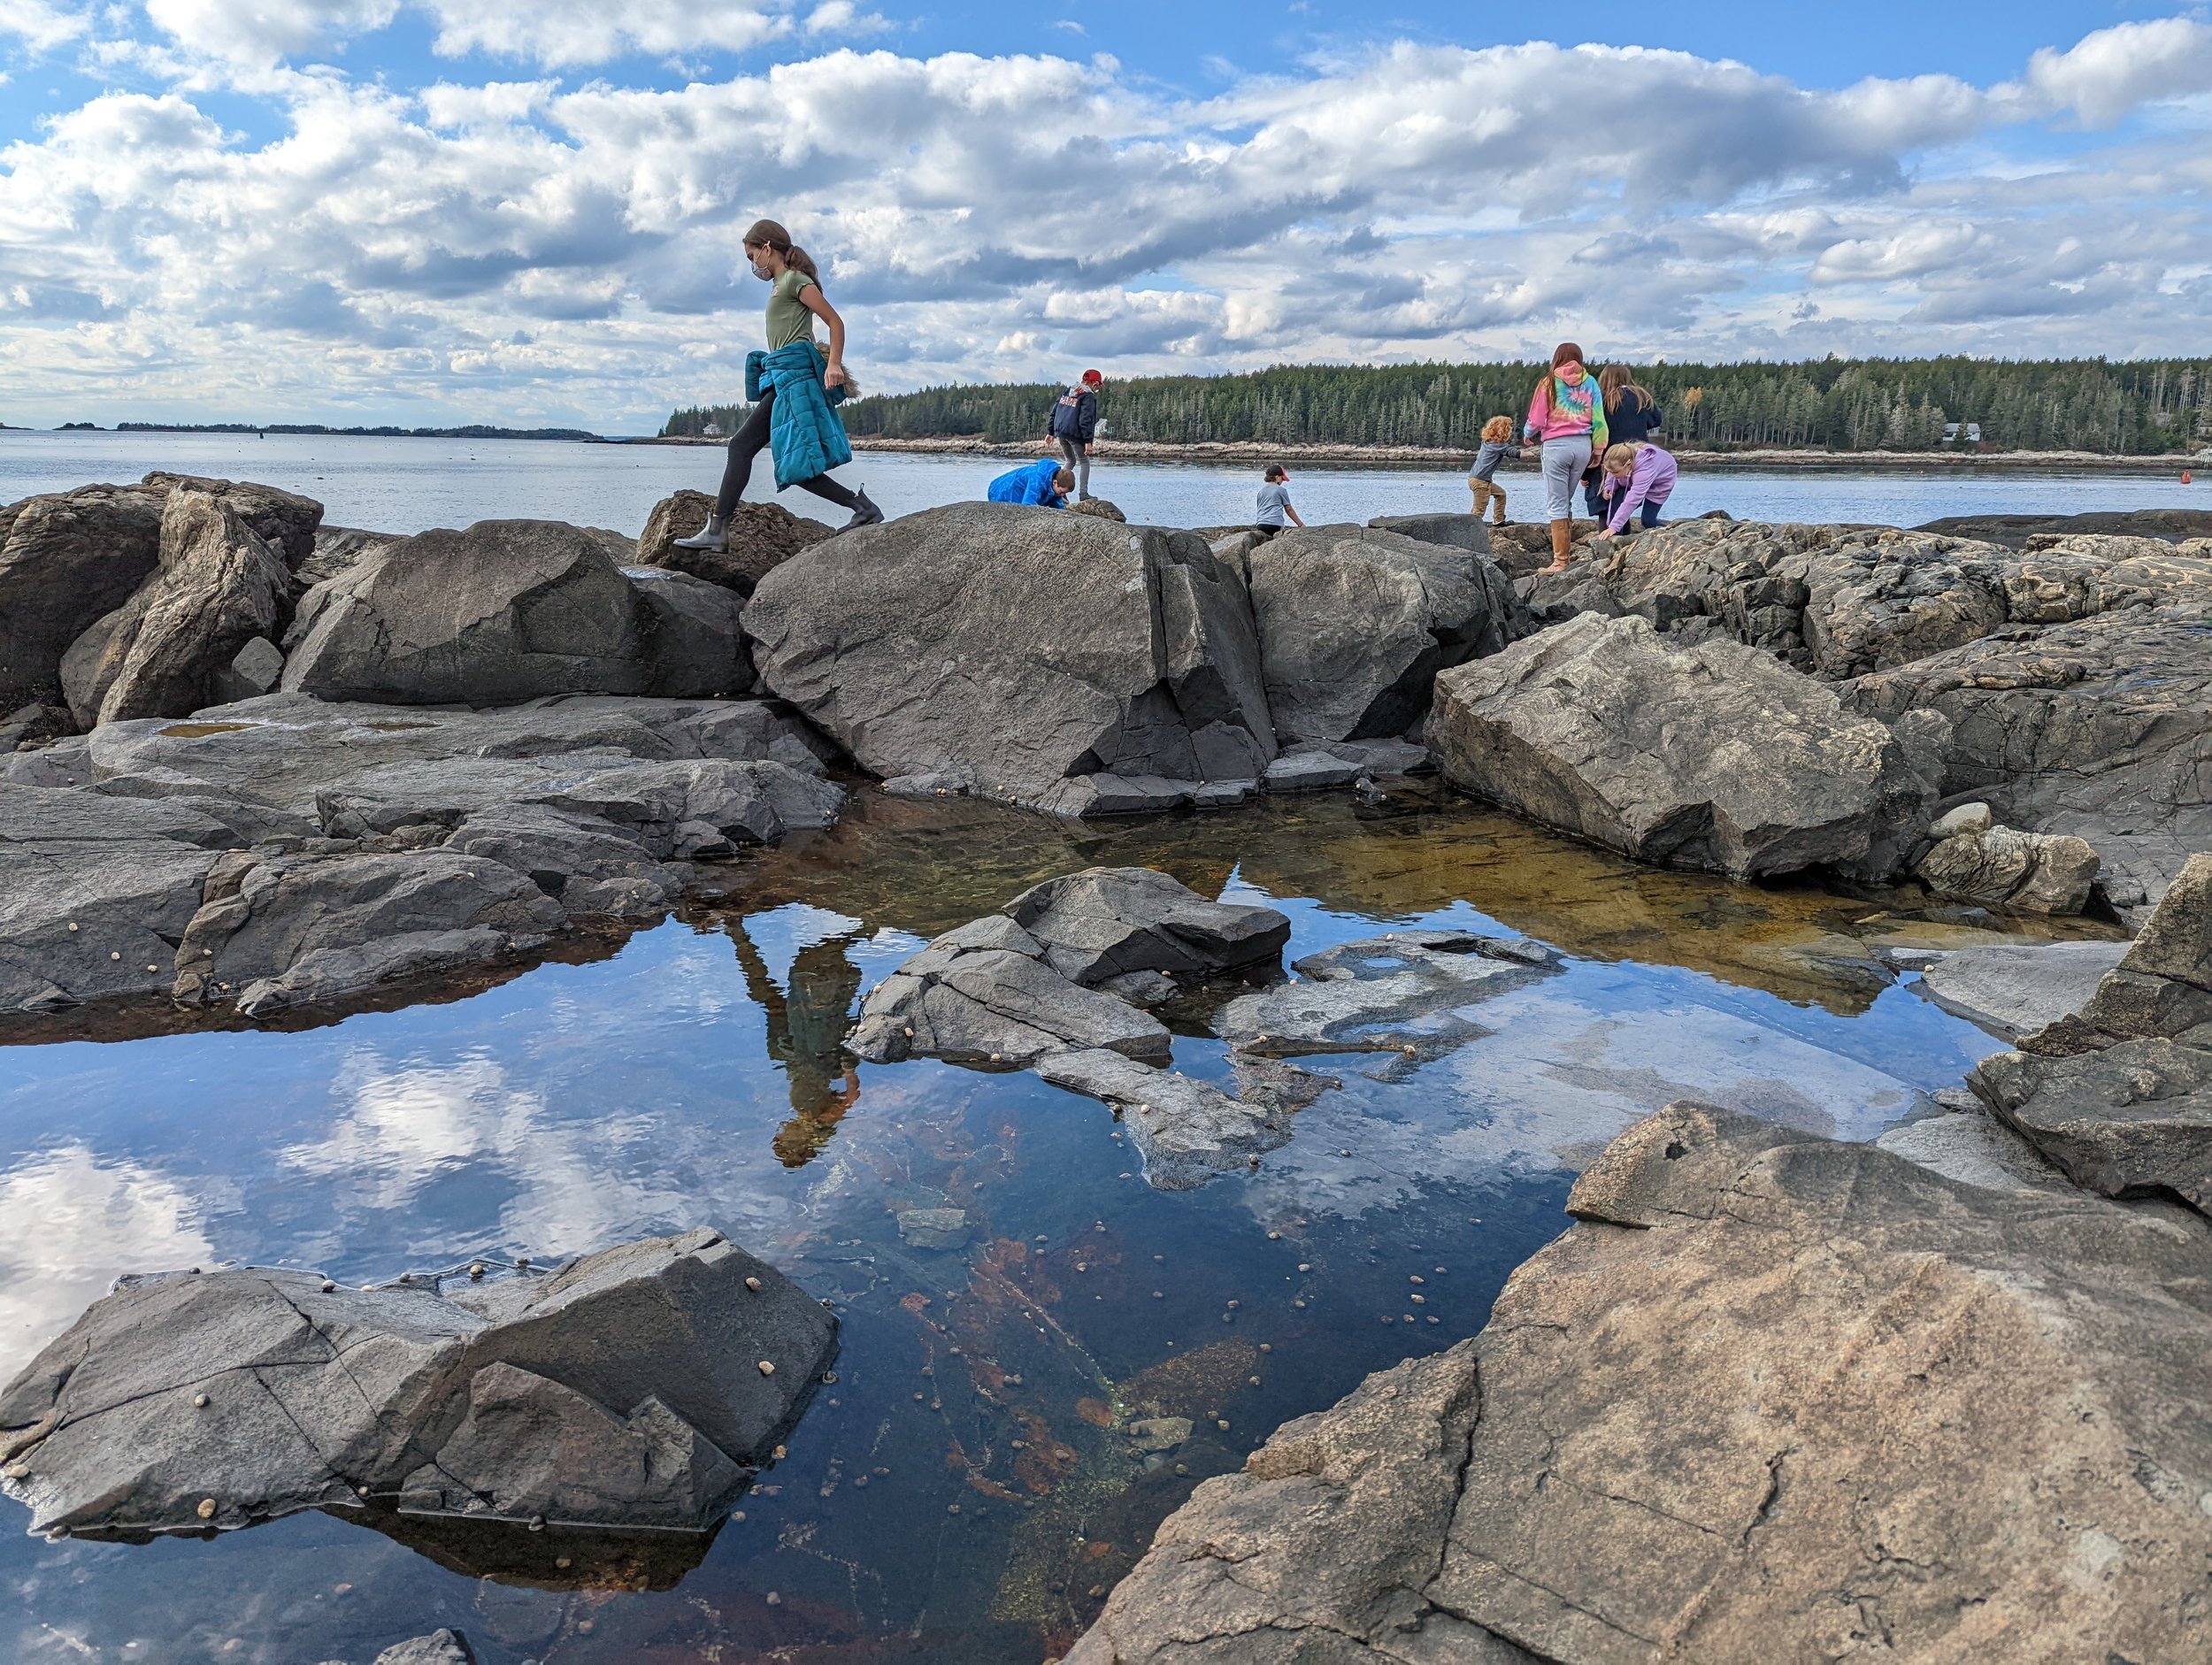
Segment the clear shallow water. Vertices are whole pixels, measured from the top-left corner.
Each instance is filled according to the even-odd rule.
[[[1231,1469],[1281,1420],[1334,1401],[1368,1371],[1478,1331],[1506,1274],[1560,1230],[1572,1168],[1636,1116],[1687,1093],[1852,1138],[1912,1116],[1997,1043],[1870,971],[1874,947],[1979,935],[1873,918],[1866,902],[1641,870],[1423,788],[1370,808],[1344,796],[1284,801],[1229,814],[1077,830],[979,803],[903,804],[864,793],[841,825],[720,873],[726,894],[578,963],[544,964],[468,998],[357,1015],[302,1032],[215,1032],[0,1047],[0,1375],[8,1375],[126,1269],[236,1261],[308,1265],[359,1282],[490,1252],[566,1255],[643,1233],[711,1224],[772,1258],[843,1314],[839,1370],[743,1511],[710,1541],[449,1531],[305,1515],[225,1538],[128,1546],[30,1540],[19,1506],[0,1503],[0,1656],[20,1660],[365,1661],[395,1639],[452,1623],[492,1661],[1019,1661],[1062,1650],[1198,1478]],[[1203,892],[1273,902],[1294,921],[1288,958],[1381,930],[1440,924],[1531,934],[1572,956],[1567,973],[1473,1010],[1493,1033],[1394,1084],[1323,1059],[1344,1080],[1254,1172],[1182,1194],[1150,1191],[1106,1109],[1022,1075],[855,1063],[838,1044],[857,996],[933,933],[995,907],[1036,879],[1094,862],[1158,864]],[[1112,1422],[1155,1413],[1194,1418],[1193,1439],[1148,1469]],[[898,1210],[965,1208],[975,1236],[957,1252],[906,1244]],[[1177,1039],[1178,1068],[1221,1078],[1223,1052],[1191,1010]]]
[[[534,441],[32,432],[0,431],[0,503],[98,480],[133,481],[154,468],[257,480],[307,494],[326,503],[331,523],[403,533],[498,518],[546,518],[638,534],[654,503],[680,488],[716,489],[723,460],[719,449]],[[2032,478],[2008,472],[1916,474],[1819,471],[1701,472],[1690,458],[1668,511],[1678,518],[1724,508],[1740,518],[1909,525],[1967,513],[2065,513],[2212,506],[2212,469],[2183,487],[2177,464],[2131,475],[2085,474]],[[1240,523],[1252,514],[1258,469],[1114,462],[1110,451],[1094,472],[1094,486],[1138,522],[1188,526]],[[1297,468],[1292,480],[1294,501],[1308,522],[1362,521],[1378,514],[1465,510],[1469,503],[1461,469]],[[840,477],[865,486],[892,516],[981,495],[989,480],[1013,464],[1002,459],[864,452]],[[1538,518],[1540,490],[1532,473],[1506,473],[1509,510],[1517,519]],[[797,512],[830,517],[828,507],[794,491],[777,499]],[[751,496],[768,496],[772,481],[765,464],[757,467]]]

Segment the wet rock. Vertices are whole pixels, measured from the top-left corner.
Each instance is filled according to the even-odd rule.
[[[1044,963],[1041,945],[970,948],[960,939],[972,925],[939,938],[869,994],[848,1044],[861,1059],[881,1063],[928,1055],[965,1063],[1026,1066],[1051,1054],[1099,1047],[1164,1063],[1171,1050],[1169,1032],[1157,1021],[1124,1001],[1076,986]]]
[[[58,701],[63,655],[84,631],[124,603],[158,565],[163,497],[142,488],[103,485],[32,498],[0,509],[0,705],[11,707],[30,698]]]
[[[1893,873],[1926,828],[1933,795],[1886,725],[1847,711],[1833,689],[1787,670],[1767,655],[1725,640],[1677,652],[1640,617],[1607,620],[1585,616],[1492,656],[1441,674],[1425,739],[1440,769],[1454,785],[1642,860],[1719,871],[1741,880],[1821,867],[1874,878]]]
[[[1159,1416],[1133,1421],[1126,1425],[1124,1431],[1141,1453],[1173,1451],[1190,1438],[1194,1426],[1193,1419],[1179,1416]]]
[[[1985,1059],[1969,1079],[1991,1110],[2079,1185],[2114,1197],[2170,1194],[2212,1216],[2212,1050],[2158,1039],[2123,1042],[2101,1051],[2056,1059],[2016,1051]]]
[[[1002,504],[955,504],[833,539],[764,578],[744,612],[761,679],[881,778],[953,777],[968,788],[1072,815],[1124,813],[1187,798],[1195,782],[1256,779],[1276,752],[1244,579],[1196,536]]]
[[[1093,868],[1041,882],[1005,905],[1004,915],[1043,948],[1046,963],[1070,980],[1090,988],[1125,974],[1150,971],[1188,980],[1274,963],[1289,937],[1289,919],[1277,909],[1249,904],[1227,904],[1204,898],[1166,874],[1148,868]]]
[[[2038,1031],[2080,1009],[2093,997],[2104,975],[2116,967],[2130,947],[2126,942],[2094,942],[1990,945],[1939,955],[1922,970],[1918,989],[1939,1006],[2009,1039]]]
[[[1235,1473],[1206,1481],[1173,1516],[1069,1657],[1069,1665],[1186,1665],[1289,1658],[1286,1640],[1326,1639],[1329,1659],[1354,1661],[1498,1658],[1502,1638],[1542,1661],[1814,1659],[1878,1644],[1896,1657],[2171,1658],[2200,1651],[2201,1565],[2212,1544],[2200,1476],[2212,1469],[2212,1398],[2200,1364],[2212,1337],[2203,1228],[2062,1190],[2017,1194],[1959,1184],[1873,1147],[1836,1143],[1724,1112],[1677,1105],[1619,1138],[1577,1185],[1568,1206],[1580,1223],[1513,1275],[1479,1338],[1372,1376],[1337,1408],[1285,1424]]]
[[[771,503],[741,502],[732,517],[726,552],[677,549],[673,541],[696,533],[705,526],[715,500],[707,494],[685,489],[656,505],[636,545],[635,564],[680,572],[749,597],[765,574],[798,553],[834,535],[832,527]]]
[[[61,678],[73,713],[81,726],[147,717],[180,717],[217,702],[223,671],[249,642],[280,635],[291,611],[290,577],[282,557],[223,497],[181,487],[168,494],[161,524],[160,564],[155,575],[117,611],[97,622],[63,659]]]
[[[700,1230],[618,1247],[572,1262],[556,1274],[438,1289],[430,1279],[366,1291],[330,1287],[317,1275],[259,1268],[127,1278],[47,1347],[0,1396],[0,1426],[12,1455],[5,1487],[33,1511],[32,1531],[125,1535],[236,1528],[304,1508],[356,1509],[388,1500],[403,1513],[702,1531],[717,1523],[800,1414],[835,1345],[836,1322],[816,1300],[713,1231]]]
[[[1286,531],[1253,549],[1248,557],[1253,614],[1257,626],[1267,700],[1279,740],[1337,740],[1401,735],[1425,713],[1438,671],[1497,651],[1534,630],[1505,575],[1484,553],[1379,530],[1338,526]]]
[[[1224,1009],[1217,1023],[1219,1032],[1238,1053],[1261,1057],[1382,1052],[1399,1055],[1385,1078],[1403,1075],[1414,1063],[1443,1055],[1490,1031],[1464,1014],[1466,1009],[1555,972],[1561,968],[1553,952],[1535,942],[1445,931],[1404,931],[1338,946],[1294,963],[1302,979],[1240,996]]]
[[[545,695],[584,693],[641,694],[672,686],[692,694],[703,680],[742,687],[739,641],[726,614],[681,593],[682,578],[634,583],[589,533],[558,522],[482,521],[465,531],[430,531],[371,555],[302,602],[312,620],[288,654],[282,687],[328,699],[409,704],[506,705]],[[726,643],[726,671],[702,672],[702,635]]]
[[[1219,1175],[1247,1170],[1260,1155],[1281,1146],[1290,1139],[1290,1109],[1258,1099],[1233,1096],[1200,1080],[1152,1068],[1115,1051],[1091,1049],[1053,1053],[1039,1059],[1033,1068],[1045,1081],[1114,1105],[1139,1155],[1146,1181],[1157,1190],[1179,1191],[1198,1188]]]
[[[2085,840],[2068,834],[2039,834],[1992,825],[1984,830],[1940,836],[1916,866],[1915,874],[1938,896],[2012,912],[2069,916],[2080,913],[2088,902],[2101,863],[2095,850]]]
[[[905,1209],[896,1215],[896,1224],[902,1238],[913,1247],[933,1250],[954,1250],[962,1247],[975,1236],[966,1211],[952,1207],[941,1208]]]
[[[476,1657],[461,1632],[449,1629],[445,1629],[393,1646],[378,1655],[373,1665],[474,1665]]]

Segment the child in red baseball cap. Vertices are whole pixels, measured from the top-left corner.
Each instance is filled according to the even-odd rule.
[[[1104,380],[1100,370],[1089,369],[1064,393],[1054,406],[1048,426],[1048,438],[1057,441],[1067,465],[1076,474],[1078,500],[1089,500],[1090,455],[1094,447],[1097,425],[1097,390]]]

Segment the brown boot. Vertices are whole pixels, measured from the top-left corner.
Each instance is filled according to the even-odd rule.
[[[1554,558],[1550,566],[1540,570],[1543,574],[1555,574],[1565,571],[1569,563],[1571,546],[1571,521],[1555,519],[1548,523]]]

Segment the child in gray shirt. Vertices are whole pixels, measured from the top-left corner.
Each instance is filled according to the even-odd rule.
[[[1482,441],[1468,480],[1473,497],[1472,517],[1481,520],[1486,503],[1495,502],[1496,510],[1494,525],[1506,525],[1504,488],[1495,484],[1494,475],[1501,462],[1508,458],[1518,461],[1522,455],[1520,448],[1511,442],[1512,423],[1509,417],[1496,415],[1483,426]]]
[[[1272,533],[1282,529],[1287,523],[1303,527],[1304,523],[1292,505],[1287,487],[1287,472],[1279,464],[1269,465],[1263,472],[1263,483],[1257,495],[1257,510],[1254,528]]]

